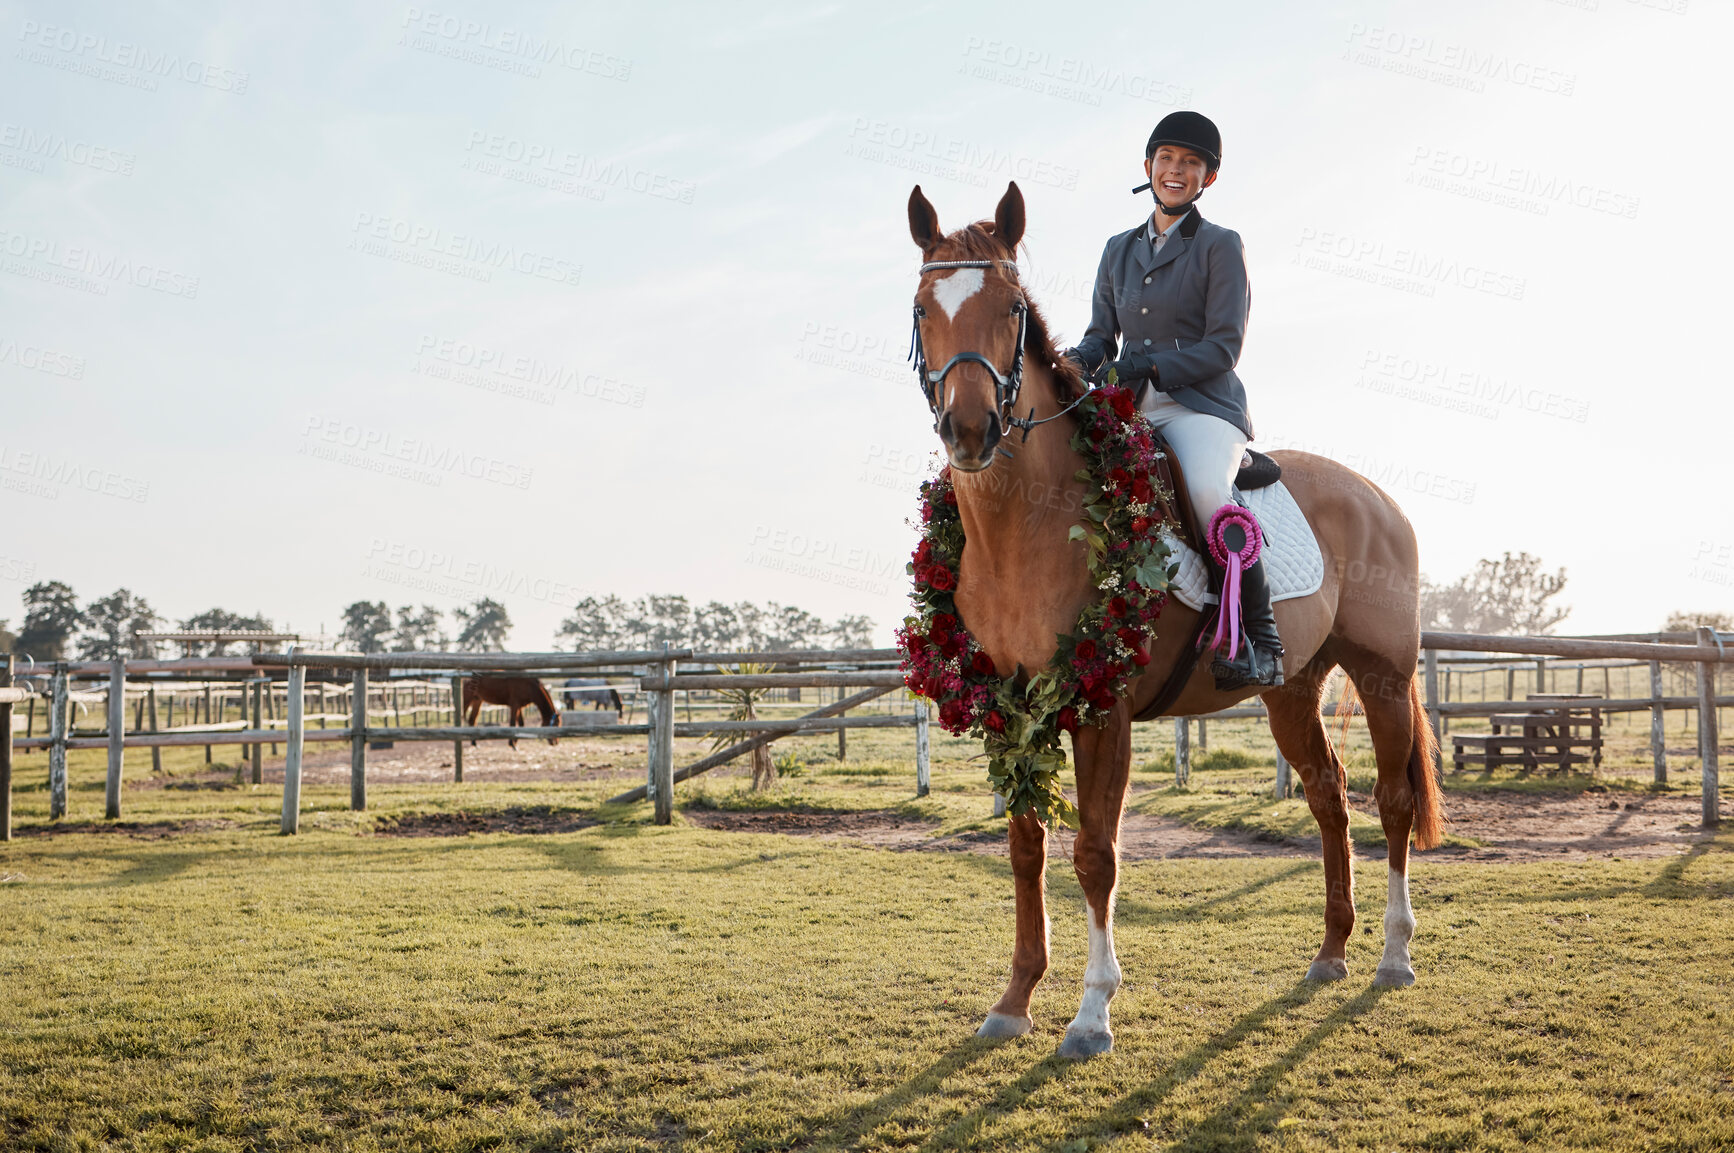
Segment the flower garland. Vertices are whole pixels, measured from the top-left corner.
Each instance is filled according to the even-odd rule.
[[[1063,793],[1058,777],[1066,762],[1060,734],[1104,721],[1133,674],[1149,663],[1149,643],[1173,573],[1169,550],[1160,533],[1162,492],[1155,474],[1156,450],[1150,427],[1138,412],[1132,390],[1114,385],[1091,390],[1077,405],[1078,426],[1070,445],[1087,462],[1076,478],[1094,486],[1068,539],[1086,543],[1091,582],[1102,598],[1082,611],[1073,633],[1061,636],[1050,664],[1023,683],[1002,677],[960,620],[954,598],[965,537],[949,467],[921,486],[922,536],[907,570],[915,580],[911,598],[916,610],[898,632],[907,687],[937,704],[939,724],[955,735],[969,734],[982,738],[989,757],[988,776],[1012,815],[1034,813],[1041,821],[1077,827],[1077,810]]]

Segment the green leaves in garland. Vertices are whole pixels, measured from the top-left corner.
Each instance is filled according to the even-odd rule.
[[[1023,683],[1001,677],[959,618],[954,597],[966,540],[948,467],[921,486],[922,537],[907,568],[914,581],[911,599],[915,609],[898,632],[907,687],[936,703],[940,725],[956,735],[970,734],[984,740],[990,780],[1012,815],[1032,813],[1045,822],[1077,827],[1077,811],[1064,794],[1059,776],[1067,763],[1060,734],[1104,722],[1132,677],[1149,663],[1149,648],[1174,568],[1161,534],[1163,493],[1154,474],[1156,454],[1153,436],[1129,389],[1112,385],[1091,391],[1077,406],[1078,426],[1070,445],[1088,464],[1075,475],[1091,490],[1068,538],[1086,544],[1091,582],[1102,595],[1082,611],[1072,633],[1061,636],[1050,664]]]

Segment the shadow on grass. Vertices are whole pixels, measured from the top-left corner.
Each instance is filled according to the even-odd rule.
[[[1116,917],[1121,921],[1134,924],[1156,924],[1192,921],[1204,916],[1212,910],[1235,903],[1260,891],[1307,874],[1322,872],[1322,863],[1315,861],[1300,861],[1229,890],[1186,905],[1174,904],[1162,907],[1127,898],[1123,888],[1116,899]],[[1256,914],[1247,910],[1242,916],[1273,916],[1272,910],[1259,910]],[[1306,910],[1298,906],[1279,912],[1298,913]],[[1323,898],[1317,904],[1322,917]]]
[[[1254,1147],[1265,1134],[1272,1132],[1287,1109],[1287,1102],[1269,1099],[1288,1075],[1335,1033],[1372,1009],[1390,990],[1369,986],[1353,999],[1336,1008],[1302,1038],[1255,1073],[1243,1090],[1196,1126],[1180,1136],[1171,1147],[1179,1150]]]
[[[994,1051],[1001,1043],[971,1037],[958,1043],[931,1064],[902,1083],[871,1101],[848,1111],[835,1121],[820,1122],[808,1134],[794,1138],[791,1144],[821,1150],[843,1150],[855,1148],[879,1126],[894,1118],[905,1107],[940,1090],[945,1081]]]
[[[1243,1090],[1199,1125],[1178,1138],[1175,1148],[1229,1148],[1256,1143],[1253,1135],[1270,1131],[1283,1110],[1282,1103],[1265,1100],[1287,1075],[1329,1037],[1370,1010],[1389,990],[1370,987],[1334,1010],[1292,1046],[1254,1074]],[[1288,991],[1247,1013],[1228,1028],[1202,1042],[1176,1060],[1156,1078],[1115,1102],[1079,1131],[1089,1135],[1117,1134],[1141,1128],[1142,1117],[1275,1020],[1310,1002],[1323,986],[1303,980]]]

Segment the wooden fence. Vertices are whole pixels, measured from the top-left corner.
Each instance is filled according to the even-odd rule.
[[[71,749],[103,747],[109,752],[104,815],[119,818],[124,749],[240,744],[251,750],[254,783],[261,783],[260,749],[280,743],[286,747],[282,827],[286,834],[298,830],[303,754],[308,742],[347,742],[351,749],[351,808],[366,809],[366,746],[373,741],[452,741],[455,780],[463,780],[462,741],[548,737],[548,728],[458,724],[463,674],[513,672],[554,675],[583,671],[635,677],[648,705],[645,723],[563,726],[561,734],[598,732],[647,738],[647,782],[612,799],[615,803],[651,799],[658,824],[671,821],[674,785],[786,735],[902,726],[916,729],[917,794],[927,795],[930,775],[929,708],[917,697],[909,714],[849,717],[845,713],[902,687],[898,649],[710,653],[666,649],[583,653],[340,653],[291,650],[248,657],[57,662],[46,675],[49,733],[13,740],[11,709],[39,694],[15,685],[11,664],[0,670],[0,838],[9,838],[12,747],[48,749],[51,818],[66,814],[66,752]],[[1650,711],[1658,781],[1666,778],[1661,719],[1666,708],[1696,712],[1706,827],[1716,824],[1718,797],[1718,709],[1734,702],[1715,693],[1715,666],[1734,661],[1734,636],[1701,629],[1695,634],[1630,634],[1613,637],[1516,637],[1424,632],[1420,663],[1427,713],[1441,741],[1450,718],[1494,715],[1525,704],[1517,701],[1448,701],[1441,694],[1442,654],[1493,653],[1537,657],[1538,685],[1544,685],[1548,658],[1627,660],[1649,664],[1652,690],[1648,696],[1594,701],[1603,712]],[[150,731],[126,731],[127,676],[239,676],[244,719],[250,685],[251,719],[233,727],[206,725],[157,733],[153,702]],[[676,721],[675,693],[726,689],[812,687],[858,690],[800,717],[740,721]],[[369,711],[371,672],[449,676],[452,725],[374,725]],[[348,671],[349,711],[344,728],[309,728],[305,705],[309,670]],[[107,727],[102,736],[77,736],[68,729],[73,678],[106,680]],[[674,765],[673,738],[706,736],[739,731],[744,739],[677,770]],[[259,693],[274,673],[286,679],[285,729],[262,726]],[[1663,696],[1660,669],[1681,664],[1696,669],[1695,697]],[[1184,784],[1190,772],[1191,718],[1177,718],[1175,731],[1177,779]],[[780,671],[749,675],[704,670],[737,663],[773,663]],[[1263,716],[1263,706],[1255,703],[1196,720]],[[1277,795],[1289,793],[1289,767],[1277,753]]]

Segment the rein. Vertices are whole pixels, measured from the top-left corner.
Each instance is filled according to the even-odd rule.
[[[961,363],[977,363],[987,370],[994,382],[996,409],[1003,433],[1008,428],[1022,429],[1024,443],[1035,427],[1066,415],[1075,409],[1083,397],[1079,397],[1053,416],[1035,420],[1033,404],[1026,418],[1016,416],[1015,409],[1022,386],[1028,314],[1028,307],[1021,297],[1013,307],[1019,321],[1014,356],[1010,370],[1003,375],[985,355],[974,351],[956,353],[939,371],[929,370],[920,328],[925,312],[919,304],[914,305],[911,344],[909,357],[937,427],[940,414],[940,397],[945,379]],[[919,266],[919,276],[935,270],[1009,268],[1015,280],[1020,273],[1015,262],[1004,260],[956,260],[927,262]]]

